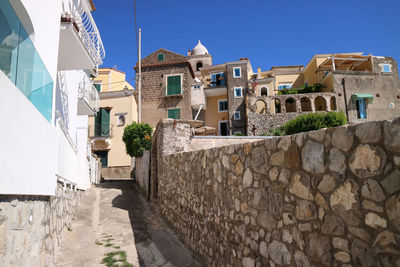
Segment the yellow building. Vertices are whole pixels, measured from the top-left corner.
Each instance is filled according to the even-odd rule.
[[[112,68],[101,68],[98,72],[98,77],[94,79],[94,84],[99,93],[100,103],[100,109],[96,116],[89,118],[89,135],[92,144],[93,152],[100,157],[103,167],[102,176],[106,178],[126,178],[130,177],[130,170],[131,160],[130,156],[126,154],[124,142],[122,140],[123,133],[125,126],[137,120],[137,103],[134,94],[134,88],[126,80],[126,73]]]

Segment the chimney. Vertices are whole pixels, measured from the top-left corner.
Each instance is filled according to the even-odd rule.
[[[240,58],[240,61],[249,60],[248,58]]]
[[[191,54],[191,50],[189,49],[188,48],[187,56],[190,56]]]
[[[257,68],[257,79],[261,79],[261,68]]]

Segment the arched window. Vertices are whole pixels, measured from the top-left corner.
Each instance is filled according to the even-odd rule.
[[[198,70],[203,67],[203,66],[202,62],[197,62],[196,67],[196,71],[200,71]]]
[[[304,112],[308,112],[312,111],[312,107],[311,100],[307,97],[302,97],[300,101],[301,105],[301,111]]]
[[[335,97],[333,97],[335,96],[331,97],[330,102],[330,106],[331,110],[337,110],[336,101]]]
[[[288,98],[287,100],[286,98],[285,104],[286,112],[294,112],[298,111],[296,109],[296,101],[292,98]]]
[[[279,100],[278,99],[274,99],[275,109],[275,113],[281,113],[281,104]]]
[[[327,105],[326,101],[323,97],[319,96],[315,99],[315,107],[316,111],[326,111],[327,109]]]
[[[266,114],[267,112],[267,106],[265,102],[261,100],[257,100],[256,103],[256,113],[259,114]]]
[[[260,95],[263,96],[268,96],[268,91],[266,87],[264,87],[260,89]]]

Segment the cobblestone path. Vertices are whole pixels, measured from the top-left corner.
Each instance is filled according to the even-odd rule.
[[[127,266],[123,263],[129,263],[135,266],[202,266],[199,261],[194,259],[191,252],[177,238],[161,218],[157,207],[147,202],[139,190],[130,181],[122,181],[118,182],[107,182],[94,187],[86,192],[79,206],[71,227],[67,233],[60,250],[57,254],[55,266],[59,267],[74,266],[107,266],[101,263],[103,259],[114,262],[115,266]]]

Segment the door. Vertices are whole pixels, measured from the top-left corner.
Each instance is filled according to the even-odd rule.
[[[228,122],[226,121],[223,121],[219,122],[219,134],[222,136],[227,136],[228,134]]]
[[[366,119],[367,117],[366,111],[366,107],[365,98],[360,98],[362,99],[358,99],[357,102],[358,117],[361,119]]]
[[[102,167],[107,167],[108,165],[108,151],[95,151],[94,154],[96,154],[99,158],[100,156],[100,161],[102,165]]]

